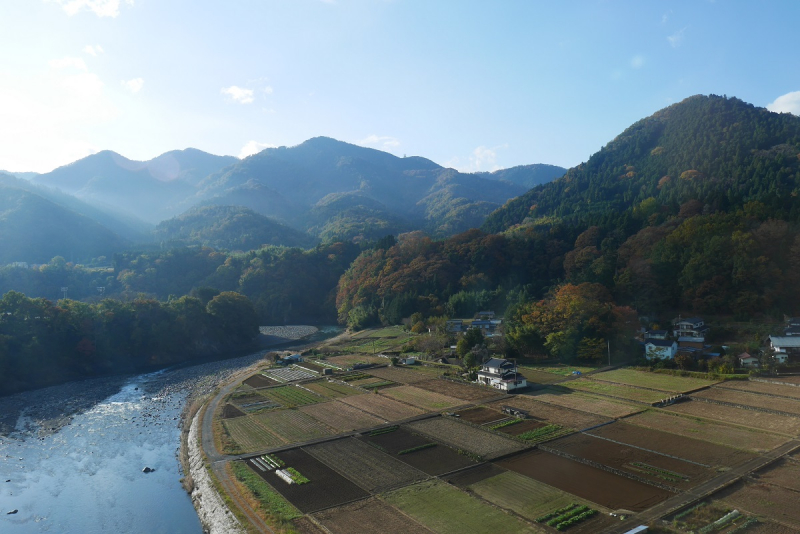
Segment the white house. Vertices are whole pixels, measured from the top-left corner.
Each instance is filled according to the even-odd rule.
[[[673,320],[673,333],[674,337],[685,337],[704,338],[709,329],[705,324],[703,319],[699,317],[691,317],[693,318],[683,319],[678,318]]]
[[[800,357],[800,336],[770,336],[769,339],[771,347],[776,354],[783,353],[787,354],[789,356],[795,355]]]
[[[748,353],[744,352],[738,356],[738,358],[742,367],[759,367],[759,362],[758,357],[752,356]]]
[[[478,372],[478,383],[490,386],[505,391],[510,391],[522,388],[527,387],[527,383],[526,378],[517,372],[515,363],[505,359],[492,358],[483,364]]]
[[[648,339],[645,343],[645,355],[647,359],[651,359],[655,358],[662,359],[673,359],[677,353],[678,347],[677,343],[675,341],[671,340]]]

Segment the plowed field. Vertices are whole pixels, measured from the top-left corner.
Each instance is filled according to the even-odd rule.
[[[739,483],[715,496],[715,497],[742,510],[788,524],[795,528],[800,528],[800,509],[797,505],[800,494],[789,489],[768,484],[750,483]]]
[[[503,419],[507,419],[509,416],[493,409],[482,407],[477,407],[457,412],[461,419],[477,424],[482,425],[488,423],[499,421]]]
[[[367,443],[372,443],[403,462],[430,475],[436,476],[454,471],[474,464],[475,462],[465,455],[459,454],[451,448],[441,444],[399,456],[398,452],[433,442],[431,439],[414,434],[401,428],[393,432],[373,436],[365,435],[358,438]]]
[[[780,486],[800,492],[800,463],[787,459],[783,459],[764,470],[757,473],[754,477],[760,482],[764,482]]]
[[[644,407],[589,394],[569,391],[569,389],[561,389],[549,388],[541,392],[536,392],[531,395],[536,400],[602,416],[612,418],[617,418],[641,411]]]
[[[320,381],[303,384],[305,387],[326,398],[338,398],[346,396],[363,394],[363,391],[353,388],[347,385],[336,382]]]
[[[225,419],[222,423],[234,441],[241,447],[244,452],[250,452],[273,447],[285,444],[286,442],[253,420],[251,416],[232,419]]]
[[[592,427],[604,423],[609,422],[611,419],[543,402],[540,402],[531,397],[524,395],[517,395],[510,398],[491,404],[491,406],[498,406],[507,405],[524,410],[529,411],[531,417],[578,430]]]
[[[275,434],[288,443],[302,442],[334,434],[334,430],[306,414],[296,410],[279,410],[266,412],[251,417]]]
[[[493,458],[523,449],[525,446],[517,441],[475,428],[448,418],[438,417],[412,423],[407,426],[412,430],[430,436],[434,439],[458,449],[464,449],[485,458]]]
[[[395,400],[407,403],[420,408],[426,411],[433,411],[445,409],[465,404],[465,401],[416,387],[407,385],[389,388],[380,391],[380,395],[395,399]]]
[[[800,399],[800,387],[796,387],[777,384],[773,384],[753,381],[728,381],[716,386],[721,389],[730,389],[740,391],[748,391],[756,393],[762,393],[766,394]]]
[[[377,368],[364,370],[365,373],[391,381],[404,384],[412,384],[418,382],[431,380],[435,375],[421,371],[415,371],[393,367]]]
[[[720,421],[727,423],[744,426],[755,429],[790,436],[797,436],[800,432],[800,418],[777,415],[732,407],[711,404],[700,401],[683,402],[664,409],[668,411]]]
[[[317,513],[313,516],[333,534],[351,534],[356,533],[373,534],[408,534],[412,533],[431,534],[433,532],[422,525],[396,509],[377,499],[371,498]]]
[[[423,410],[397,401],[379,394],[368,394],[341,398],[338,402],[342,402],[387,421],[396,421],[412,417],[423,414]]]
[[[692,397],[701,398],[749,406],[774,410],[794,414],[800,416],[800,399],[796,400],[792,399],[767,396],[762,394],[718,388],[713,388],[693,394]]]

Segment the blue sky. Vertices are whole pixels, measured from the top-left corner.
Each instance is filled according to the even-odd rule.
[[[311,137],[323,135],[397,154],[420,155],[464,171],[483,171],[530,163],[547,163],[571,167],[585,160],[633,122],[693,94],[728,94],[759,106],[800,114],[800,60],[798,36],[800,1],[613,1],[329,0],[3,0],[0,9],[0,169],[43,172],[106,148],[133,159],[149,159],[169,150],[195,147],[212,153],[244,156],[266,146],[293,146]]]

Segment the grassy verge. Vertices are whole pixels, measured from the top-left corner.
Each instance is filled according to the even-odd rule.
[[[282,496],[273,489],[259,476],[252,471],[242,462],[233,462],[230,464],[236,480],[243,484],[257,503],[259,510],[268,517],[279,523],[283,524],[288,522],[303,515]]]

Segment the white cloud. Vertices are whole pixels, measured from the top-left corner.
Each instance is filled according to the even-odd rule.
[[[221,89],[221,93],[227,95],[236,102],[244,104],[248,104],[254,102],[254,91],[251,89],[241,88],[237,86],[232,86]]]
[[[373,134],[357,142],[356,144],[379,148],[380,149],[386,151],[391,151],[391,149],[397,148],[401,144],[399,140],[390,136],[380,136]]]
[[[84,52],[92,56],[97,56],[100,54],[104,53],[104,52],[103,48],[99,45],[91,46],[93,45],[88,45],[83,48]]]
[[[681,45],[684,38],[684,35],[686,28],[684,28],[667,37],[668,42],[673,48],[677,48]]]
[[[121,0],[50,0],[61,6],[66,13],[71,17],[81,11],[87,10],[93,12],[99,17],[118,17]],[[124,0],[125,4],[134,5],[134,0]]]
[[[634,69],[638,69],[642,67],[644,65],[645,61],[644,57],[640,54],[633,57],[630,62],[630,66]]]
[[[251,140],[244,145],[241,150],[238,157],[241,159],[243,159],[247,157],[258,153],[267,148],[275,148],[276,145],[269,144],[256,142],[258,141]]]
[[[123,80],[121,83],[126,89],[133,93],[138,93],[142,88],[145,81],[141,78],[135,78],[127,81]]]
[[[780,96],[774,101],[767,105],[767,109],[771,111],[780,113],[787,112],[800,116],[800,91],[794,91]]]
[[[474,149],[469,157],[466,165],[462,164],[460,158],[456,157],[447,162],[446,165],[454,168],[461,172],[491,172],[503,168],[497,162],[497,154],[499,150],[508,148],[507,144],[491,147],[479,146]]]
[[[273,88],[270,86],[266,86],[263,88],[263,92],[266,94],[271,95],[273,92]]]
[[[64,58],[52,60],[49,63],[50,67],[61,70],[71,68],[75,68],[82,71],[87,71],[88,67],[82,58],[70,57],[64,57]]]

